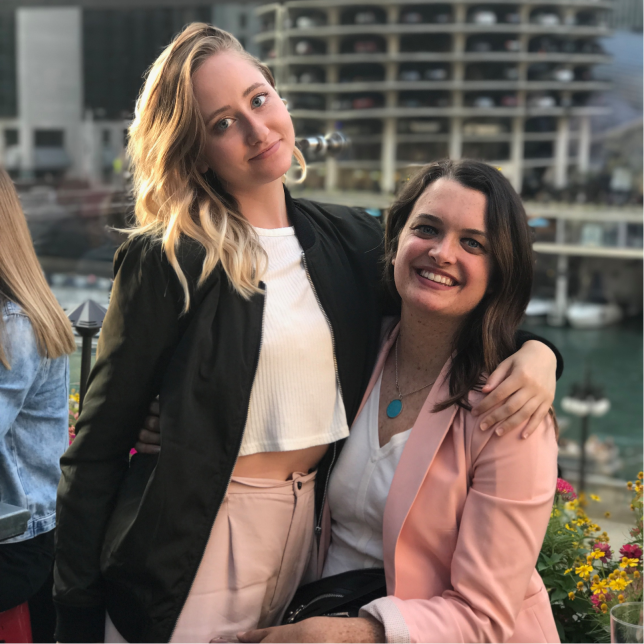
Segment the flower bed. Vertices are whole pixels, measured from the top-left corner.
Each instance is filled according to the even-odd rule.
[[[578,499],[570,483],[558,478],[557,492],[550,520],[537,565],[548,591],[561,642],[610,642],[609,611],[617,603],[642,601],[642,472],[634,483],[626,484],[633,495],[631,505],[634,521],[630,534],[631,540],[616,553],[612,550],[607,533],[589,518],[584,511],[584,499]],[[595,495],[590,495],[591,500],[599,500]]]

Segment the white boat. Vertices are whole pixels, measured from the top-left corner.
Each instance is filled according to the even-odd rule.
[[[566,314],[569,322],[572,327],[580,329],[591,329],[602,328],[621,321],[623,317],[622,309],[617,304],[599,304],[583,302],[578,302],[570,305],[567,310]]]
[[[603,441],[595,435],[591,435],[586,442],[587,473],[614,477],[623,465],[618,448],[610,437]],[[578,472],[581,454],[579,442],[560,437],[559,446],[558,461],[564,472]]]
[[[553,311],[555,303],[554,300],[536,298],[532,298],[527,306],[525,314],[530,319],[545,317]]]

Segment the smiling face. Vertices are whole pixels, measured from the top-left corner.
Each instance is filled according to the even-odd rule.
[[[231,50],[211,55],[193,74],[193,91],[206,128],[206,137],[203,159],[198,169],[203,173],[209,168],[216,174],[228,191],[232,194],[281,179],[282,175],[289,169],[294,145],[294,129],[289,113],[279,96],[256,66]]]
[[[453,180],[440,178],[429,185],[417,200],[400,235],[394,265],[394,277],[396,288],[402,299],[403,306],[411,307],[420,313],[431,312],[458,318],[462,318],[472,311],[482,300],[487,290],[491,272],[491,263],[485,223],[486,197],[480,192],[465,187]]]

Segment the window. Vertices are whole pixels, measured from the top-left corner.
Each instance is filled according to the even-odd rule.
[[[11,118],[17,116],[17,91],[16,68],[16,46],[15,9],[10,7],[0,9],[0,118],[7,117]]]
[[[102,130],[102,142],[105,146],[106,145],[110,144],[111,140],[111,131],[107,129],[103,129],[105,130]]]
[[[44,129],[39,129],[35,131],[35,146],[43,148],[64,148],[64,130]]]
[[[18,129],[12,129],[4,129],[4,143],[6,148],[10,147],[15,146],[19,144],[19,133]]]
[[[239,28],[244,30],[247,26],[247,14],[245,13],[240,13],[239,16]]]

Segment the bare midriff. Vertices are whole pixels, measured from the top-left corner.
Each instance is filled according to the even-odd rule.
[[[233,476],[252,478],[262,478],[280,480],[289,480],[294,472],[307,473],[316,467],[328,449],[328,444],[298,450],[275,452],[263,452],[239,457],[233,472]]]

